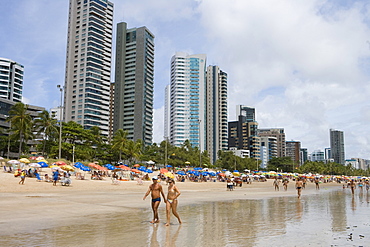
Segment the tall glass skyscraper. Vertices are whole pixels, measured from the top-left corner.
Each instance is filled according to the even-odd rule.
[[[153,102],[154,80],[154,35],[145,27],[127,29],[127,25],[125,22],[117,23],[116,53],[115,72],[113,132],[121,128],[128,133],[127,139],[137,140],[141,139],[146,146],[152,144],[153,118]]]
[[[205,149],[205,123],[206,119],[205,96],[206,56],[205,54],[189,55],[182,52],[178,52],[171,58],[171,72],[170,95],[169,106],[167,105],[170,109],[170,120],[169,141],[176,146],[181,146],[185,140],[189,140],[192,146],[196,147],[200,147],[201,151]]]
[[[63,119],[65,122],[72,121],[82,124],[86,130],[94,126],[98,126],[104,135],[108,136],[109,128],[110,80],[112,49],[113,7],[113,3],[106,0],[70,0],[69,11],[68,36],[66,62],[66,69],[64,91],[64,113]]]
[[[6,99],[10,100],[14,102],[22,102],[23,78],[24,69],[23,65],[9,59],[4,58],[0,58],[0,98]]]

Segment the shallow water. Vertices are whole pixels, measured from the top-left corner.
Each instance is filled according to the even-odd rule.
[[[10,235],[3,235],[0,231],[0,246],[370,246],[370,221],[369,212],[370,208],[369,197],[370,192],[356,193],[353,197],[348,190],[339,190],[335,191],[323,191],[317,194],[304,196],[299,200],[295,197],[280,197],[257,200],[240,200],[229,202],[217,202],[183,206],[179,207],[178,211],[183,221],[182,225],[178,224],[175,217],[171,216],[172,224],[168,227],[164,226],[165,219],[164,206],[160,206],[160,216],[162,222],[154,225],[149,223],[152,215],[148,204],[148,209],[113,215],[96,215],[88,217],[76,218],[73,222],[37,230],[30,230]]]

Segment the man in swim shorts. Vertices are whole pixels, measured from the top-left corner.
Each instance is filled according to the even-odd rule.
[[[298,199],[300,199],[301,195],[301,193],[303,185],[303,180],[302,182],[301,178],[297,178],[296,185],[296,187],[298,195]]]
[[[156,176],[152,178],[153,184],[150,185],[148,189],[148,190],[143,198],[143,200],[145,200],[147,196],[151,193],[152,200],[151,204],[153,212],[153,220],[149,223],[159,223],[158,208],[161,201],[161,194],[163,198],[165,203],[166,203],[166,199],[161,185],[158,183],[158,179]]]

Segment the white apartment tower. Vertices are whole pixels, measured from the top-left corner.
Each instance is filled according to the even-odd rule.
[[[65,122],[72,121],[82,125],[86,130],[97,125],[100,129],[102,134],[108,136],[109,128],[110,78],[112,51],[113,9],[113,3],[106,0],[70,0],[69,10],[68,34],[64,94],[64,108],[63,119]]]
[[[0,58],[0,98],[2,98],[16,102],[22,102],[23,77],[24,69],[23,65],[19,64],[16,62],[9,59],[4,58]]]
[[[169,105],[170,109],[170,117],[169,140],[172,145],[181,146],[188,139],[193,147],[200,147],[200,151],[205,149],[205,129],[206,117],[205,96],[206,56],[205,54],[189,55],[182,52],[178,52],[171,58],[171,72],[170,95]]]
[[[206,76],[206,146],[205,148],[210,155],[211,161],[213,165],[217,159],[217,154],[219,150],[228,150],[228,130],[227,107],[227,73],[223,71],[217,66],[208,66]]]

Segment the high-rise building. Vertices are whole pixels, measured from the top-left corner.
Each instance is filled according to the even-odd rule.
[[[308,159],[308,149],[306,148],[301,148],[300,153],[301,160],[300,163],[302,166]]]
[[[114,108],[113,129],[114,133],[117,129],[122,129],[128,133],[127,138],[134,140],[142,140],[145,145],[149,145],[152,143],[153,121],[153,102],[154,80],[154,35],[145,27],[127,29],[127,25],[125,22],[117,23],[116,53],[115,72],[115,85]]]
[[[213,165],[217,159],[217,155],[219,150],[228,150],[228,134],[227,107],[227,73],[223,71],[217,66],[208,66],[206,76],[206,136],[205,141],[206,145],[205,149],[207,150],[210,155],[211,161]]]
[[[23,65],[9,59],[4,58],[0,58],[0,98],[6,99],[15,102],[22,102],[23,77],[24,69]]]
[[[301,142],[297,141],[286,141],[286,157],[291,157],[292,161],[296,164],[299,165],[301,160],[300,156],[301,146]]]
[[[258,129],[258,136],[261,137],[265,136],[272,137],[276,137],[277,139],[277,157],[285,157],[286,151],[285,153],[286,146],[284,129],[282,128],[267,128],[265,129]]]
[[[189,140],[190,144],[195,147],[199,147],[201,151],[205,149],[206,104],[205,98],[206,58],[206,54],[189,55],[182,52],[177,52],[171,59],[171,71],[170,98],[169,102],[170,112],[170,126],[169,130],[170,136],[169,140],[172,145],[180,146],[187,140]]]
[[[63,118],[65,122],[72,121],[82,125],[86,130],[97,125],[100,129],[102,134],[108,136],[109,132],[110,80],[112,49],[113,9],[113,3],[106,0],[70,0],[69,7],[68,38],[67,44],[66,65],[64,92],[64,107]]]
[[[277,141],[276,137],[271,137],[265,136],[267,137],[260,137],[260,149],[261,163],[260,167],[264,168],[268,167],[267,166],[268,161],[275,157],[277,157]]]
[[[258,124],[255,119],[255,109],[251,107],[245,106],[237,106],[237,111],[238,121],[232,121],[228,123],[228,140],[229,148],[245,149],[250,151],[250,157],[256,159],[260,159],[260,139],[258,135]]]
[[[336,130],[330,129],[330,144],[331,154],[331,158],[334,159],[334,162],[344,165],[345,163],[345,159],[344,140],[344,135],[343,131]]]

